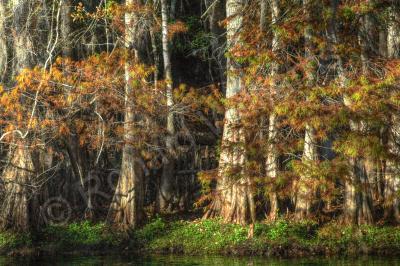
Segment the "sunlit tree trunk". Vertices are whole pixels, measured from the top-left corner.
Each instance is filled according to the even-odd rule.
[[[399,7],[394,4],[393,5],[389,10],[389,19],[387,37],[387,49],[388,57],[391,58],[395,58],[399,57],[400,53],[400,30],[399,26],[400,12]]]
[[[34,60],[34,52],[32,36],[30,29],[31,22],[29,20],[29,16],[31,9],[31,5],[33,5],[33,1],[23,0],[16,0],[12,1],[13,21],[14,28],[15,32],[13,40],[14,62],[13,60],[14,68],[14,77],[23,69],[33,66]]]
[[[313,42],[312,38],[313,38],[312,20],[311,19],[313,10],[315,9],[315,6],[311,5],[312,1],[308,0],[303,0],[303,8],[306,19],[309,20],[309,24],[305,26],[304,35],[304,40],[305,58],[307,63],[306,72],[306,86],[311,89],[314,85],[316,77],[316,60],[314,59]],[[300,220],[309,216],[314,198],[315,192],[312,187],[310,177],[305,173],[300,173],[300,179],[298,185],[295,210],[295,217]],[[312,165],[318,158],[314,128],[309,124],[307,124],[305,129],[304,146],[303,150],[302,163],[306,165],[306,167],[312,167]]]
[[[132,66],[128,60],[125,64],[125,101],[124,124],[124,141],[121,170],[120,175],[116,189],[109,211],[107,219],[110,223],[127,228],[131,227],[135,227],[143,221],[144,217],[144,212],[143,208],[144,202],[144,173],[139,152],[135,147],[135,116],[133,102],[134,92],[131,85],[130,69]],[[136,15],[132,12],[125,12],[125,27],[126,49],[132,48],[135,40]],[[139,53],[135,49],[133,62],[138,63],[139,59]],[[134,4],[137,4],[137,0],[127,0],[126,4],[128,7]]]
[[[13,229],[25,231],[32,229],[35,224],[37,225],[40,213],[39,209],[33,209],[33,201],[34,193],[38,193],[39,188],[35,186],[36,169],[34,167],[31,151],[27,145],[28,139],[18,139],[16,135],[13,142],[10,146],[10,150],[8,155],[9,161],[2,174],[2,179],[5,185],[4,186],[5,193],[1,208],[1,214],[0,227],[4,229]],[[18,75],[22,69],[32,67],[33,63],[33,42],[31,38],[31,28],[30,1],[24,0],[16,0],[11,3],[13,15],[13,24],[14,28],[13,41],[13,71],[14,75]]]
[[[269,180],[275,181],[277,177],[278,165],[278,156],[276,147],[277,143],[277,135],[278,131],[277,126],[277,117],[273,109],[268,120],[268,142],[267,147],[266,170],[266,175]],[[271,67],[271,73],[270,73],[272,82],[270,92],[270,97],[271,105],[274,106],[274,99],[277,93],[278,82],[277,81],[277,76],[279,73],[279,62],[272,62]],[[270,210],[268,219],[274,220],[277,218],[279,209],[278,202],[278,197],[276,192],[273,188],[269,194]],[[277,23],[280,15],[280,9],[278,0],[272,0],[270,3],[272,23],[273,27]],[[275,54],[279,52],[281,48],[279,33],[277,30],[273,30],[272,48],[272,52]],[[261,27],[265,27],[265,22],[261,21]],[[265,16],[264,11],[260,15]],[[266,8],[265,6],[262,6],[262,10]],[[266,5],[266,2],[261,4]]]
[[[25,231],[29,231],[32,227],[34,223],[31,205],[32,190],[33,180],[36,174],[29,149],[22,143],[16,143],[15,147],[11,148],[9,155],[12,159],[6,167],[2,174],[2,180],[4,184],[5,193],[1,208],[1,214],[0,227],[3,229],[9,229]]]
[[[396,160],[390,159],[386,161],[386,166],[384,180],[384,207],[385,211],[384,215],[386,219],[394,218],[396,222],[400,223],[400,201],[399,197],[400,181],[399,176],[400,168],[399,164]],[[400,137],[400,116],[394,113],[391,118],[391,126],[388,133],[388,148],[390,153],[397,159],[400,154],[400,148],[398,144]]]
[[[215,197],[204,217],[206,218],[210,217],[219,216],[223,217],[224,221],[243,224],[255,221],[255,211],[251,180],[245,176],[245,151],[243,147],[245,136],[242,128],[240,128],[240,115],[238,111],[235,107],[229,107],[226,111],[224,129],[219,166],[217,189]],[[244,0],[228,0],[226,4],[226,8],[228,20],[227,29],[227,43],[229,52],[234,50],[236,46],[240,44],[240,30],[243,22],[243,18],[242,14],[244,6]],[[243,84],[240,76],[241,70],[240,64],[235,60],[234,56],[229,56],[227,63],[227,81],[226,98],[229,99],[241,92]]]
[[[6,1],[4,0],[0,0],[0,82],[4,82],[5,80],[8,63],[7,44],[6,23],[6,4],[5,6]]]
[[[384,196],[385,218],[394,218],[400,224],[400,201],[399,197],[400,179],[399,180],[400,167],[399,163],[393,159],[386,160],[386,165],[384,183],[385,183],[384,190]],[[400,28],[399,30],[400,14],[399,7],[391,6],[389,13],[389,20],[387,32],[387,56],[392,59],[396,59],[400,57]],[[388,138],[387,143],[389,151],[395,158],[399,158],[400,154],[399,142],[400,138],[400,115],[394,112],[391,117],[391,125],[388,131]]]

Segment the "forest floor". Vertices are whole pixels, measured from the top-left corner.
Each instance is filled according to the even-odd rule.
[[[245,256],[246,255],[254,255],[278,257],[288,257],[354,255],[366,254],[371,255],[400,255],[400,227],[388,226],[342,226],[336,223],[331,223],[321,226],[312,222],[295,223],[284,220],[279,220],[273,223],[255,223],[253,238],[249,239],[248,234],[249,227],[223,223],[219,220],[172,220],[156,218],[141,228],[131,232],[123,232],[110,228],[105,223],[94,223],[84,222],[65,225],[50,226],[35,234],[24,234],[8,232],[0,233],[0,253],[6,255],[34,255],[57,254],[113,254],[117,253],[164,254],[208,255],[213,254]]]

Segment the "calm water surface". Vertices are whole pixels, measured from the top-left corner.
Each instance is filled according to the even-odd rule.
[[[243,265],[247,266],[260,265],[285,266],[294,265],[310,265],[314,266],[325,265],[339,265],[348,266],[352,265],[361,266],[400,265],[400,258],[387,258],[367,257],[340,259],[341,258],[331,259],[284,259],[252,258],[248,257],[244,258],[218,257],[170,256],[136,257],[94,256],[83,256],[53,257],[32,258],[16,258],[0,257],[0,265],[80,265],[84,266],[95,265],[144,265],[148,266],[169,265],[182,265],[186,266],[193,265],[211,265],[236,266]]]

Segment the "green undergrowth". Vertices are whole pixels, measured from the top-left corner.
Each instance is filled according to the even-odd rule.
[[[124,233],[109,227],[104,223],[93,223],[86,221],[85,222],[73,223],[66,225],[55,225],[49,226],[39,233],[36,240],[40,245],[46,247],[46,246],[56,250],[71,251],[75,251],[80,249],[93,250],[103,250],[112,249],[122,245],[128,237]]]
[[[32,249],[36,252],[49,253],[75,253],[98,252],[104,253],[113,252],[143,253],[152,254],[158,253],[169,254],[174,253],[204,255],[214,254],[237,255],[255,255],[284,257],[311,256],[375,254],[380,255],[385,254],[400,255],[400,228],[389,226],[344,226],[332,223],[321,226],[312,221],[294,222],[279,220],[273,223],[258,223],[254,225],[253,237],[249,238],[249,226],[243,226],[232,224],[226,224],[217,219],[187,221],[183,220],[167,221],[161,218],[156,218],[140,228],[129,232],[116,230],[103,223],[82,222],[65,225],[57,225],[49,226],[35,234],[26,234],[6,232],[0,233],[0,253],[5,254],[13,253],[19,254],[26,250]]]
[[[343,226],[333,223],[321,226],[312,221],[296,222],[291,222],[284,220],[279,220],[273,223],[255,223],[253,238],[248,238],[249,228],[233,224],[225,224],[218,220],[179,221],[165,222],[161,218],[157,218],[139,230],[135,231],[131,240],[132,245],[143,248],[148,252],[155,253],[215,254],[255,255],[284,256],[322,255],[355,254],[383,254],[400,251],[400,227],[354,226]]]
[[[0,253],[8,253],[13,251],[14,250],[25,249],[33,247],[32,242],[32,236],[29,234],[24,233],[6,232],[1,232],[0,235]]]

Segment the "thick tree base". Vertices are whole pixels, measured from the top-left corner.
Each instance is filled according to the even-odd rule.
[[[31,154],[29,150],[25,146],[21,145],[9,153],[11,160],[4,170],[2,177],[4,193],[1,207],[0,224],[0,229],[10,229],[20,231],[29,231],[34,223],[35,225],[40,221],[36,221],[35,217],[39,217],[40,212],[38,207],[36,211],[32,209],[34,193],[33,189],[35,186],[34,182],[35,172]],[[38,213],[33,213],[35,211]]]
[[[233,223],[245,225],[246,224],[254,223],[255,219],[255,210],[253,194],[251,191],[251,188],[249,184],[244,182],[237,182],[229,187],[224,189],[219,190],[219,192],[216,196],[203,217],[205,219],[209,218],[220,217],[227,223]]]

